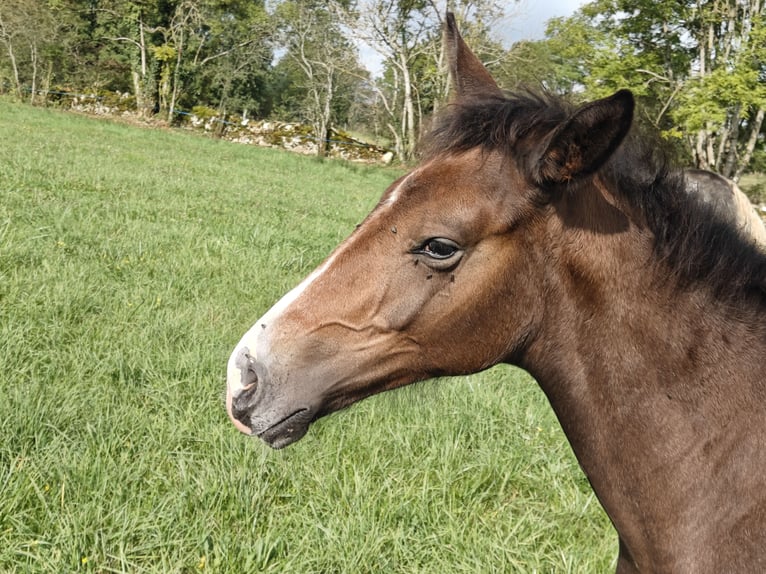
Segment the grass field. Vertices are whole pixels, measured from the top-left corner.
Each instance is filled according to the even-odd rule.
[[[370,399],[316,423],[304,440],[280,452],[237,433],[223,411],[225,361],[241,335],[265,309],[313,268],[374,204],[396,173],[232,144],[176,132],[149,130],[0,102],[0,458],[0,572],[161,572],[410,573],[603,572],[613,567],[617,540],[578,466],[543,395],[526,374],[503,366],[479,375],[428,382]]]

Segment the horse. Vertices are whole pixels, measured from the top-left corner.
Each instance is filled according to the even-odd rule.
[[[460,35],[452,15],[448,15],[444,35],[454,94],[427,134],[420,163],[386,190],[370,214],[315,270],[256,321],[233,350],[227,366],[227,412],[236,428],[279,449],[301,439],[315,420],[369,396],[427,378],[474,373],[500,363],[514,364],[530,373],[544,391],[591,486],[617,531],[617,572],[766,572],[766,324],[766,255],[738,228],[688,191],[684,173],[663,157],[656,142],[631,130],[635,104],[628,90],[578,106],[534,91],[503,92]]]
[[[766,228],[761,218],[748,198],[736,183],[721,175],[710,171],[692,168],[684,170],[687,192],[698,196],[699,200],[711,204],[719,216],[734,225],[740,226],[745,234],[749,236],[760,245],[766,246]]]

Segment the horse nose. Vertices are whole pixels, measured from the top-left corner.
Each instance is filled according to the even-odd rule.
[[[235,425],[240,430],[249,434],[253,431],[250,427],[250,408],[255,390],[255,386],[246,389],[236,397],[232,397],[230,408],[230,416]]]
[[[258,388],[258,377],[256,373],[256,360],[250,353],[248,347],[242,347],[234,353],[230,359],[227,371],[227,389],[226,406],[229,417],[237,429],[246,434],[251,434],[249,411]]]
[[[256,362],[255,357],[251,355],[247,346],[240,348],[234,357],[234,363],[240,374],[239,387],[241,391],[245,391],[255,387],[259,381],[256,372]]]

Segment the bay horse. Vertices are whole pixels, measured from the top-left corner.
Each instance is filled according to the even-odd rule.
[[[766,256],[737,228],[687,191],[685,176],[657,153],[657,143],[630,132],[635,102],[629,90],[575,108],[555,97],[527,92],[505,94],[464,42],[450,14],[444,33],[455,97],[435,121],[419,166],[392,184],[366,219],[322,264],[256,322],[234,349],[227,367],[227,411],[236,428],[280,449],[302,438],[314,420],[371,395],[430,377],[474,373],[504,361],[527,370],[544,390],[584,472],[619,535],[618,572],[766,572],[766,377]]]

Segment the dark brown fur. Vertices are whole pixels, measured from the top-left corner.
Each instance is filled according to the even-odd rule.
[[[619,535],[618,572],[766,572],[766,328],[764,321],[766,258],[740,230],[686,191],[683,174],[656,152],[655,142],[629,135],[634,100],[626,90],[577,108],[544,94],[503,95],[461,38],[450,16],[445,37],[457,96],[451,107],[436,121],[423,164],[391,186],[371,214],[308,279],[265,314],[242,339],[229,359],[227,409],[235,426],[279,449],[303,437],[312,421],[370,395],[434,376],[476,372],[503,361],[530,371],[545,392],[580,463]]]
[[[657,257],[669,265],[682,282],[703,282],[722,296],[735,297],[763,292],[766,282],[766,261],[757,247],[732,224],[737,218],[732,198],[721,198],[718,189],[697,196],[686,188],[685,170],[671,166],[668,159],[657,151],[662,146],[629,136],[600,170],[600,175],[619,196],[634,210],[635,216],[643,218],[654,236]],[[480,96],[454,103],[435,121],[433,130],[426,138],[423,155],[426,159],[445,154],[454,154],[477,148],[490,152],[499,152],[515,162],[520,170],[530,172],[529,165],[539,153],[538,147],[528,142],[541,142],[576,109],[565,100],[552,95],[527,91],[515,94]],[[566,182],[566,186],[549,187],[548,192],[577,194],[578,183]],[[710,178],[721,176],[704,172]]]

